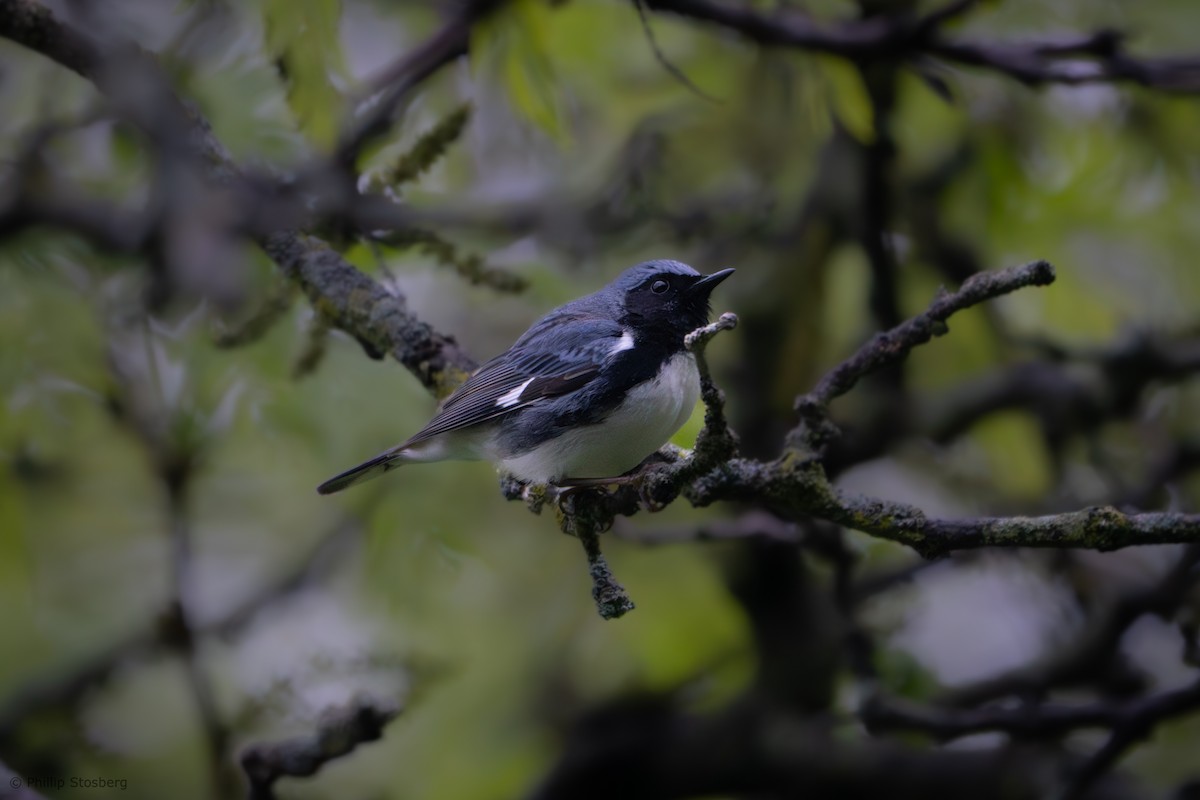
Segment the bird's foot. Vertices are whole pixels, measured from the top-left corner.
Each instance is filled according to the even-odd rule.
[[[670,469],[668,465],[662,463],[648,462],[639,467],[630,484],[637,492],[640,505],[645,508],[647,512],[652,513],[660,511],[668,505],[670,501],[664,501],[657,498],[659,488],[661,483],[658,479]]]
[[[619,476],[595,478],[566,478],[555,481],[550,487],[555,491],[555,496],[560,499],[586,489],[607,489],[611,486],[618,491],[628,489],[636,494],[638,505],[652,513],[664,509],[669,502],[655,498],[660,492],[661,483],[658,478],[669,471],[679,460],[682,454],[673,449],[664,448],[664,450],[653,453],[638,466]]]
[[[634,473],[627,473],[621,476],[602,478],[583,478],[575,479],[569,478],[561,479],[554,484],[560,491],[560,495],[568,492],[586,488],[595,488],[611,486],[625,486],[633,482],[638,476]]]

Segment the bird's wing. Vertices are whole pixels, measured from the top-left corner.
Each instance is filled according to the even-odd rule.
[[[581,389],[598,375],[607,361],[633,344],[619,324],[607,319],[560,313],[546,318],[524,335],[513,348],[479,367],[444,403],[439,411],[424,428],[396,449],[402,449],[445,433],[469,427],[507,414],[548,398],[562,395]]]

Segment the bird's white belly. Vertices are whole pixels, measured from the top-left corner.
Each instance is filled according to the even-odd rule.
[[[631,390],[623,402],[600,423],[569,431],[524,454],[501,461],[500,466],[523,481],[546,482],[567,478],[596,478],[615,477],[632,469],[669,440],[689,418],[699,397],[699,378],[694,358],[689,352],[675,356],[666,363],[656,378]]]

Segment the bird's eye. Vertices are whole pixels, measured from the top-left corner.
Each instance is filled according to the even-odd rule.
[[[664,294],[669,288],[669,284],[665,281],[659,280],[654,282],[651,288],[652,291],[657,294]]]

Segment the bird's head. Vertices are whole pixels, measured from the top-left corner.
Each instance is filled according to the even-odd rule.
[[[709,301],[711,292],[717,285],[733,273],[734,269],[726,269],[704,276],[686,264],[670,260],[655,260],[636,265],[627,270],[613,282],[610,288],[620,296],[623,324],[645,333],[659,333],[679,338],[708,323],[710,310]]]

